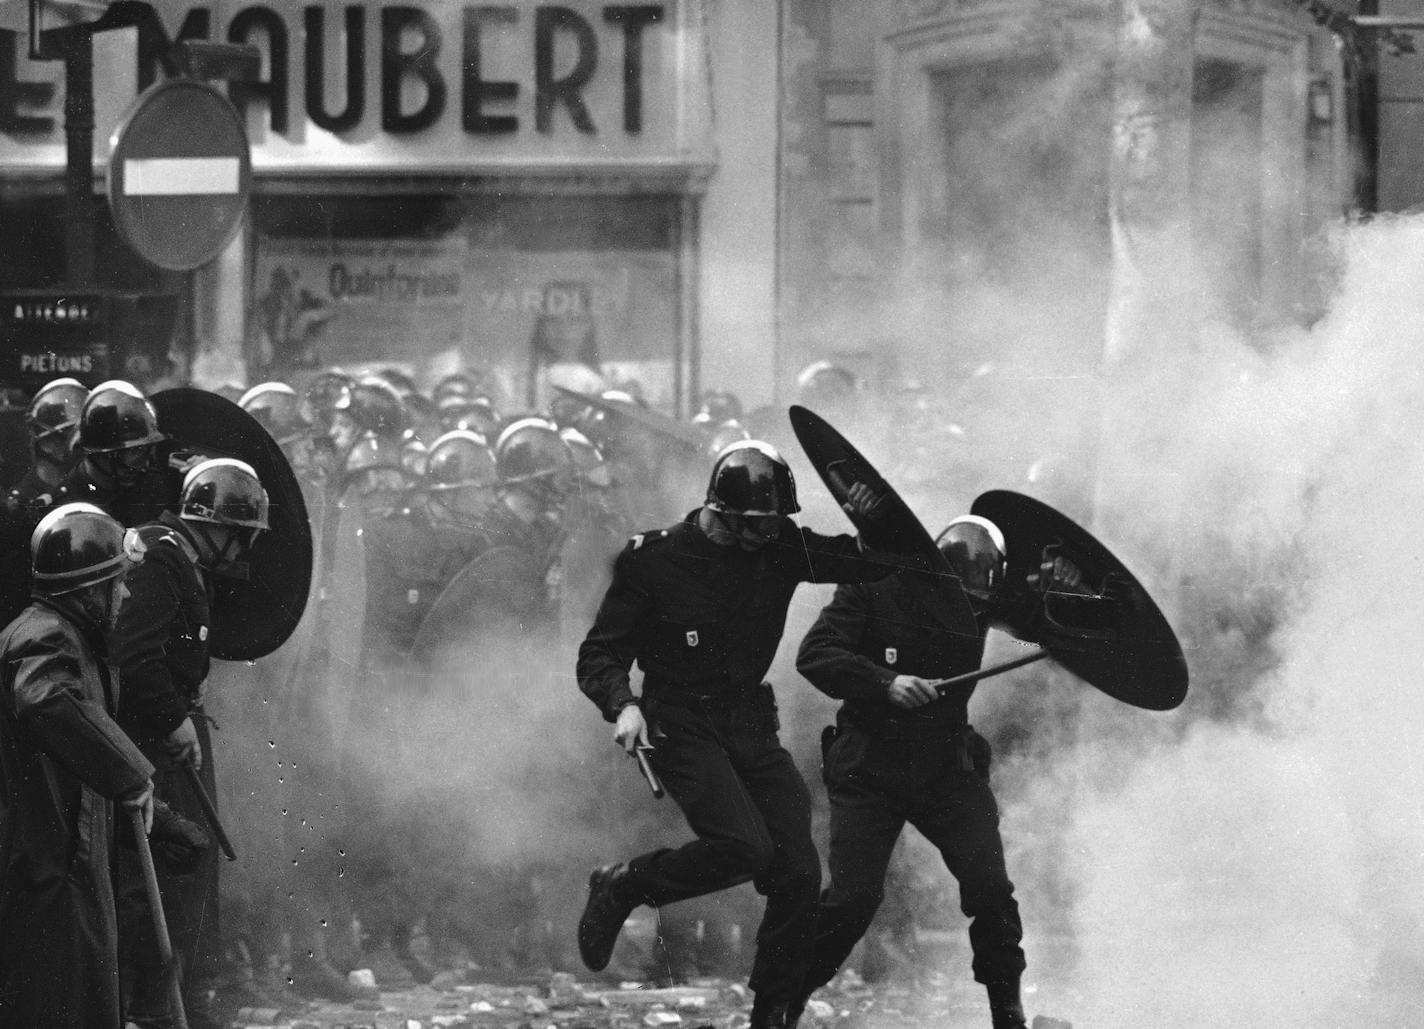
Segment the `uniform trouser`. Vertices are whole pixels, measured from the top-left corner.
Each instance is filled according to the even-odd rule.
[[[193,873],[177,875],[158,864],[156,869],[167,927],[182,979],[184,1004],[191,1016],[205,1009],[206,993],[215,987],[221,956],[218,920],[218,869],[223,858],[200,803],[181,769],[168,762],[154,774],[155,795],[180,815],[208,830],[212,842]],[[143,878],[136,851],[120,850],[117,879],[120,946],[120,973],[127,1020],[148,1028],[172,1025],[167,994]],[[193,716],[202,754],[201,782],[216,806],[217,797],[210,730],[206,719]]]
[[[749,987],[765,1000],[790,999],[805,976],[814,940],[821,865],[811,835],[810,793],[787,751],[779,745],[775,707],[768,688],[757,703],[711,701],[693,708],[648,702],[654,747],[650,762],[698,838],[680,847],[649,852],[630,862],[628,888],[648,904],[661,905],[719,891],[751,880],[766,900]]]
[[[830,884],[823,895],[812,963],[805,985],[807,994],[830,980],[870,925],[882,899],[884,879],[897,839],[908,821],[939,851],[959,884],[961,910],[971,920],[969,929],[975,979],[985,984],[1017,982],[1025,968],[1021,921],[1005,863],[997,806],[984,768],[981,772],[958,770],[953,746],[944,741],[877,740],[856,729],[844,729],[827,750],[824,773],[830,801]]]

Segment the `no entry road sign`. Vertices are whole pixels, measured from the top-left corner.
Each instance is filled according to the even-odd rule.
[[[247,207],[251,184],[250,146],[241,119],[233,105],[213,87],[195,80],[175,79],[155,85],[139,96],[120,121],[113,136],[108,167],[108,197],[115,224],[122,239],[139,255],[164,269],[187,271],[210,262],[226,247],[241,226]]]

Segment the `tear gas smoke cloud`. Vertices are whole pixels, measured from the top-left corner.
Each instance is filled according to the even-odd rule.
[[[1075,336],[1101,309],[1093,289],[1077,295],[985,264],[931,287],[914,268],[893,308],[911,356],[902,367],[929,384],[930,422],[960,421],[963,434],[938,433],[934,448],[916,447],[920,427],[878,412],[845,429],[899,488],[932,532],[983,489],[1006,486],[1039,495],[1098,530],[1166,608],[1187,650],[1194,686],[1182,710],[1164,715],[1127,708],[1042,665],[981,686],[970,715],[1000,746],[996,775],[1010,860],[1026,919],[1031,1009],[1098,1026],[1296,1025],[1317,1028],[1406,1019],[1423,994],[1424,912],[1416,887],[1424,870],[1424,820],[1416,803],[1424,765],[1412,727],[1424,723],[1413,646],[1423,611],[1409,582],[1421,562],[1424,402],[1419,363],[1424,307],[1416,282],[1424,260],[1424,219],[1414,215],[1340,227],[1318,249],[1329,262],[1324,314],[1308,329],[1269,326],[1222,290],[1221,268],[1239,262],[1244,244],[1227,233],[1198,239],[1193,288],[1202,325],[1197,348],[1180,354],[1150,345],[1105,384],[1081,357],[1101,353],[1101,335]],[[801,592],[776,672],[791,726],[823,724],[829,708],[792,690],[791,650],[824,594]],[[1261,161],[1227,117],[1200,123],[1216,177],[1261,176]],[[1052,453],[1051,478],[1030,483],[1023,476],[1031,461]],[[947,881],[936,856],[911,842],[911,860]],[[812,486],[807,524],[834,529],[835,514],[817,509]],[[1040,268],[1071,232],[1048,229]],[[999,369],[977,384],[967,372],[984,359]],[[1060,267],[1081,268],[1082,250],[1068,247]],[[985,661],[1011,655],[996,637]],[[853,350],[859,325],[849,325],[841,348]],[[949,971],[969,971],[962,949]]]
[[[904,371],[929,387],[913,404],[842,425],[934,531],[988,487],[1025,488],[1095,526],[1167,610],[1186,646],[1194,685],[1182,710],[1165,714],[1131,710],[1042,665],[981,686],[970,714],[999,747],[995,777],[1027,931],[1029,1008],[1094,1026],[1296,1025],[1313,1029],[1396,1019],[1418,1010],[1424,966],[1424,822],[1417,807],[1424,766],[1412,728],[1424,724],[1413,646],[1424,609],[1412,588],[1421,564],[1424,408],[1418,360],[1424,333],[1424,218],[1396,218],[1340,229],[1332,243],[1337,272],[1328,312],[1307,331],[1273,330],[1246,336],[1216,324],[1190,354],[1152,351],[1104,391],[1097,376],[1106,278],[1080,220],[1044,192],[1085,175],[1086,150],[1015,184],[1027,231],[953,251],[928,246],[882,318],[828,326],[829,349],[895,334],[905,345]],[[567,948],[590,864],[686,837],[670,803],[652,804],[572,680],[572,653],[583,624],[557,642],[520,637],[463,651],[431,695],[399,700],[399,731],[385,741],[349,738],[350,764],[387,812],[419,805],[416,831],[388,842],[395,882],[437,869],[471,919],[499,919],[501,906],[538,907]],[[268,669],[240,690],[212,692],[228,710],[218,748],[228,782],[290,772],[289,723],[271,711],[281,674]],[[290,886],[294,819],[351,824],[330,814],[331,795],[299,788],[293,803],[268,783],[228,807],[259,828],[244,882],[256,906]],[[799,592],[772,676],[782,708],[783,734],[821,802],[814,738],[834,708],[795,676],[794,648],[830,591],[819,586]],[[1004,137],[1040,138],[1095,82],[1092,70],[1052,87],[1059,106],[1028,98],[1039,122],[1002,123]],[[798,470],[806,525],[833,532],[846,526],[787,436],[776,440]],[[355,678],[353,653],[338,652],[330,696],[335,704]],[[746,887],[708,903],[741,917],[760,907]],[[910,841],[913,866],[947,888],[937,857]],[[975,166],[972,146],[957,154],[961,176],[1002,174],[1001,160]],[[1230,162],[1239,141],[1231,138],[1218,154],[1218,176],[1260,165]],[[1053,477],[1026,483],[1028,466],[1050,454]],[[1116,414],[1106,441],[1096,411],[1105,398]],[[1220,278],[1205,277],[1198,292],[1208,313]],[[958,925],[952,886],[941,892],[947,925]],[[321,837],[331,851],[351,848],[335,828]],[[254,864],[275,849],[284,859],[260,874]],[[970,974],[963,949],[948,973]],[[975,196],[987,217],[1001,200]],[[240,739],[265,741],[236,755]],[[1091,124],[1078,136],[1106,140]],[[996,636],[986,660],[1004,655]]]
[[[981,686],[971,714],[981,729],[1009,742],[996,773],[1009,854],[1026,917],[1032,1008],[1098,1026],[1295,1025],[1324,1028],[1400,1016],[1418,1004],[1424,916],[1416,887],[1424,870],[1424,824],[1416,800],[1424,763],[1410,727],[1424,723],[1413,648],[1422,608],[1409,584],[1423,557],[1424,456],[1419,451],[1424,389],[1415,355],[1424,339],[1424,304],[1414,283],[1424,262],[1424,218],[1399,216],[1339,229],[1333,240],[1340,275],[1327,313],[1313,327],[1247,338],[1216,325],[1194,353],[1158,353],[1114,386],[1112,430],[1095,523],[1172,616],[1188,652],[1194,684],[1184,708],[1170,715],[1136,711],[1097,694],[1060,671],[1034,670]],[[1016,406],[975,427],[980,434],[1030,437],[1041,430]],[[949,514],[938,497],[911,497],[932,530]],[[981,479],[977,488],[1018,487],[1019,463]],[[987,662],[1008,655],[992,640]]]

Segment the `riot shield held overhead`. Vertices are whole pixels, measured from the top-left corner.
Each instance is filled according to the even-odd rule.
[[[978,496],[970,511],[997,524],[1006,537],[1008,556],[1005,586],[1011,590],[1031,590],[1026,577],[1037,572],[1044,559],[1059,555],[1073,562],[1082,573],[1091,596],[1050,592],[1044,596],[1043,627],[1034,633],[1056,661],[1093,686],[1120,701],[1149,710],[1171,710],[1182,703],[1188,688],[1188,669],[1179,641],[1160,609],[1124,564],[1089,532],[1049,505],[1013,491],[993,490]]]
[[[639,426],[688,450],[700,452],[706,443],[704,436],[696,427],[654,410],[630,402],[582,393],[555,384],[554,389],[566,397],[577,400],[616,419]]]
[[[794,405],[788,410],[792,427],[807,457],[866,543],[877,550],[905,558],[912,568],[947,576],[953,574],[946,560],[923,525],[903,500],[868,460],[827,421],[805,407]],[[873,490],[883,499],[873,517],[861,516],[854,511],[848,500],[850,487],[861,482]]]
[[[209,641],[211,655],[224,660],[254,660],[272,653],[290,637],[302,616],[310,586],[313,562],[312,534],[302,493],[285,454],[258,421],[231,401],[207,391],[189,387],[161,391],[150,398],[158,415],[160,429],[171,438],[159,446],[158,458],[170,477],[169,492],[175,509],[186,467],[192,458],[229,457],[244,461],[255,470],[270,499],[269,530],[260,534],[249,556],[248,578],[214,577],[213,624]]]

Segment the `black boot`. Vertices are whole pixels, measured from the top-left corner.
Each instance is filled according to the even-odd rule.
[[[992,1029],[1027,1029],[1026,1015],[1020,997],[1019,981],[1015,981],[1008,983],[998,983],[986,985],[991,1009]]]
[[[753,1001],[748,1029],[788,1029],[795,1024],[788,1020],[788,1003],[783,1000],[775,1001],[758,996]]]
[[[620,931],[628,916],[642,902],[631,895],[627,883],[628,874],[627,865],[611,864],[594,869],[589,880],[589,895],[577,932],[580,954],[586,966],[593,971],[601,971],[607,966]]]

